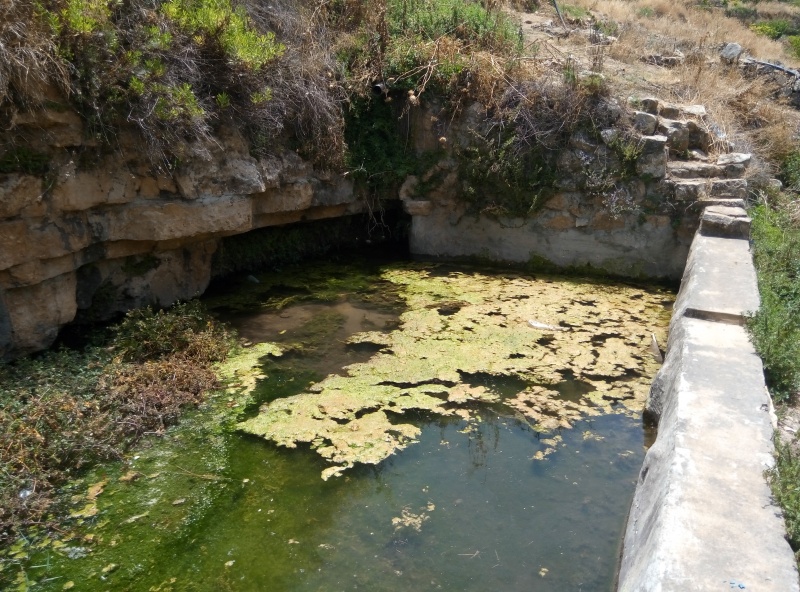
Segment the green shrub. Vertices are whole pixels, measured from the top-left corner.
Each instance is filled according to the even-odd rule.
[[[791,50],[792,55],[796,57],[800,58],[800,35],[788,35],[786,38],[787,41]]]
[[[758,14],[757,9],[740,4],[737,4],[726,8],[725,12],[726,16],[746,21],[757,18]]]
[[[547,198],[554,181],[554,176],[545,154],[541,150],[533,149],[518,154],[518,138],[511,130],[498,140],[493,136],[476,136],[475,141],[465,149],[459,151],[464,188],[461,196],[475,212],[492,217],[526,218],[536,212]]]
[[[19,173],[41,176],[45,175],[49,171],[50,156],[24,147],[13,147],[6,150],[0,157],[0,174]]]
[[[149,307],[130,311],[115,329],[115,343],[117,350],[123,361],[130,362],[140,362],[159,359],[167,355],[178,354],[206,363],[211,363],[224,359],[230,345],[226,331],[207,316],[198,300],[177,304],[170,309],[156,311]]]
[[[506,13],[500,10],[488,10],[483,3],[473,0],[390,0],[387,4],[387,19],[391,36],[408,35],[418,35],[425,40],[434,40],[444,36],[448,36],[489,49],[500,51],[515,49],[520,42],[519,28]]]
[[[793,34],[797,30],[790,21],[786,19],[773,19],[775,20],[761,21],[750,25],[750,29],[757,33],[768,37],[772,39],[777,39],[784,35]]]
[[[246,12],[242,6],[234,7],[229,0],[171,0],[161,6],[163,14],[183,28],[188,35],[199,37],[201,46],[205,37],[218,39],[228,56],[248,67],[260,68],[285,52],[285,46],[277,42],[273,33],[261,34],[253,29]]]
[[[217,384],[211,364],[224,358],[232,344],[230,333],[205,314],[197,302],[178,305],[169,311],[134,310],[111,333],[110,341],[81,351],[62,349],[0,366],[0,543],[10,541],[26,527],[35,524],[48,525],[58,513],[56,489],[80,471],[102,460],[119,458],[123,450],[147,432],[159,432],[177,421],[183,407],[200,403],[206,391]]]
[[[69,30],[80,35],[89,35],[106,25],[111,13],[109,6],[109,0],[67,0],[65,8],[61,12],[64,24]]]
[[[561,4],[561,10],[563,14],[573,19],[581,19],[589,17],[590,15],[589,11],[584,8],[579,6],[566,4]]]
[[[417,172],[418,159],[412,147],[407,144],[401,130],[397,112],[392,103],[388,103],[379,98],[367,98],[354,100],[347,115],[346,139],[349,149],[347,157],[349,168],[353,177],[364,184],[372,193],[385,194],[402,183],[407,175]]]
[[[800,151],[795,150],[786,156],[781,166],[781,178],[784,184],[784,186],[793,191],[800,191]]]

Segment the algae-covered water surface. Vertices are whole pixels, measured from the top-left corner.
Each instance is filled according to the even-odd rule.
[[[228,385],[168,434],[132,452],[126,462],[101,468],[72,485],[74,532],[19,549],[19,588],[59,590],[320,590],[612,590],[619,543],[644,448],[641,408],[657,364],[649,350],[654,335],[663,344],[673,295],[661,289],[415,263],[297,267],[232,282],[207,297],[209,307],[239,330],[245,347],[219,370]]]

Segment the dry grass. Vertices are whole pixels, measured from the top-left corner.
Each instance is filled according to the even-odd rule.
[[[0,4],[0,106],[11,97],[18,104],[24,106],[34,106],[40,103],[44,96],[43,88],[50,83],[55,83],[63,88],[67,87],[68,76],[65,65],[58,59],[56,47],[51,34],[43,27],[40,19],[35,18],[36,3],[30,0],[4,0]]]
[[[726,17],[722,9],[702,9],[689,3],[664,0],[644,0],[637,2],[622,0],[574,0],[574,4],[590,11],[593,22],[616,25],[618,40],[609,47],[603,61],[603,72],[618,97],[653,96],[683,104],[704,104],[711,115],[715,131],[734,141],[737,150],[756,150],[766,161],[779,162],[795,148],[800,126],[800,115],[783,96],[790,79],[780,74],[756,75],[721,63],[718,52],[727,42],[738,42],[752,56],[767,61],[778,61],[791,67],[800,65],[798,59],[789,55],[782,43],[757,34],[739,19]],[[580,68],[589,68],[593,61],[592,45],[586,43],[586,36],[574,33],[558,43],[559,52],[574,54]],[[682,66],[667,69],[642,62],[642,58],[651,54],[673,55],[678,50],[687,58]],[[757,5],[759,13],[794,17],[800,9],[785,4],[772,2]],[[550,9],[542,7],[540,14]]]
[[[755,33],[737,19],[725,17],[721,10],[704,10],[679,2],[671,2],[667,0],[645,0],[635,3],[622,0],[576,0],[576,4],[622,24],[619,46],[615,51],[628,50],[632,55],[677,48],[684,52],[716,50],[726,43],[734,41],[739,43],[753,56],[762,59],[779,59],[788,63],[797,63],[796,59],[787,54],[782,44]]]

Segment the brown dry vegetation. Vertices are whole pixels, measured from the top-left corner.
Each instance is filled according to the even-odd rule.
[[[800,115],[787,97],[792,80],[781,74],[759,75],[736,66],[726,66],[719,60],[719,51],[727,42],[738,42],[754,58],[796,67],[800,61],[789,54],[787,45],[756,33],[740,20],[727,17],[721,8],[702,8],[693,3],[662,0],[644,0],[637,2],[618,0],[575,0],[574,4],[589,12],[588,16],[573,22],[571,35],[559,38],[544,34],[535,28],[525,30],[531,42],[539,42],[542,51],[553,45],[559,53],[573,55],[583,69],[595,62],[598,49],[576,30],[589,27],[610,30],[618,39],[603,49],[602,71],[615,95],[621,98],[652,96],[684,104],[702,104],[706,106],[716,129],[734,141],[738,150],[753,150],[763,158],[761,172],[775,174],[777,164],[795,149],[800,122]],[[685,55],[685,62],[674,69],[647,64],[641,59],[652,54],[672,56],[677,50]],[[783,4],[773,3],[765,7],[765,14],[784,8],[793,15],[798,9]],[[553,9],[543,6],[539,11],[558,23]],[[520,12],[522,21],[531,16]]]
[[[9,543],[26,528],[35,525],[57,527],[60,513],[58,487],[97,462],[120,458],[122,452],[145,434],[160,433],[175,423],[185,409],[199,404],[207,391],[218,384],[211,365],[224,359],[232,343],[227,330],[208,319],[196,303],[178,305],[168,312],[146,309],[132,312],[114,330],[112,339],[102,347],[92,347],[83,352],[64,350],[0,366],[0,546]]]

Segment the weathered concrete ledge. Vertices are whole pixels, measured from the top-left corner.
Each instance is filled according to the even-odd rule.
[[[745,314],[757,308],[759,301],[754,270],[747,240],[705,236],[701,229],[694,239],[672,321],[666,359],[652,386],[647,411],[658,423],[658,438],[646,455],[639,477],[625,535],[618,590],[626,592],[748,589],[752,590],[790,592],[800,590],[794,557],[786,538],[781,510],[774,503],[763,471],[773,464],[771,408],[761,364],[742,325]]]

